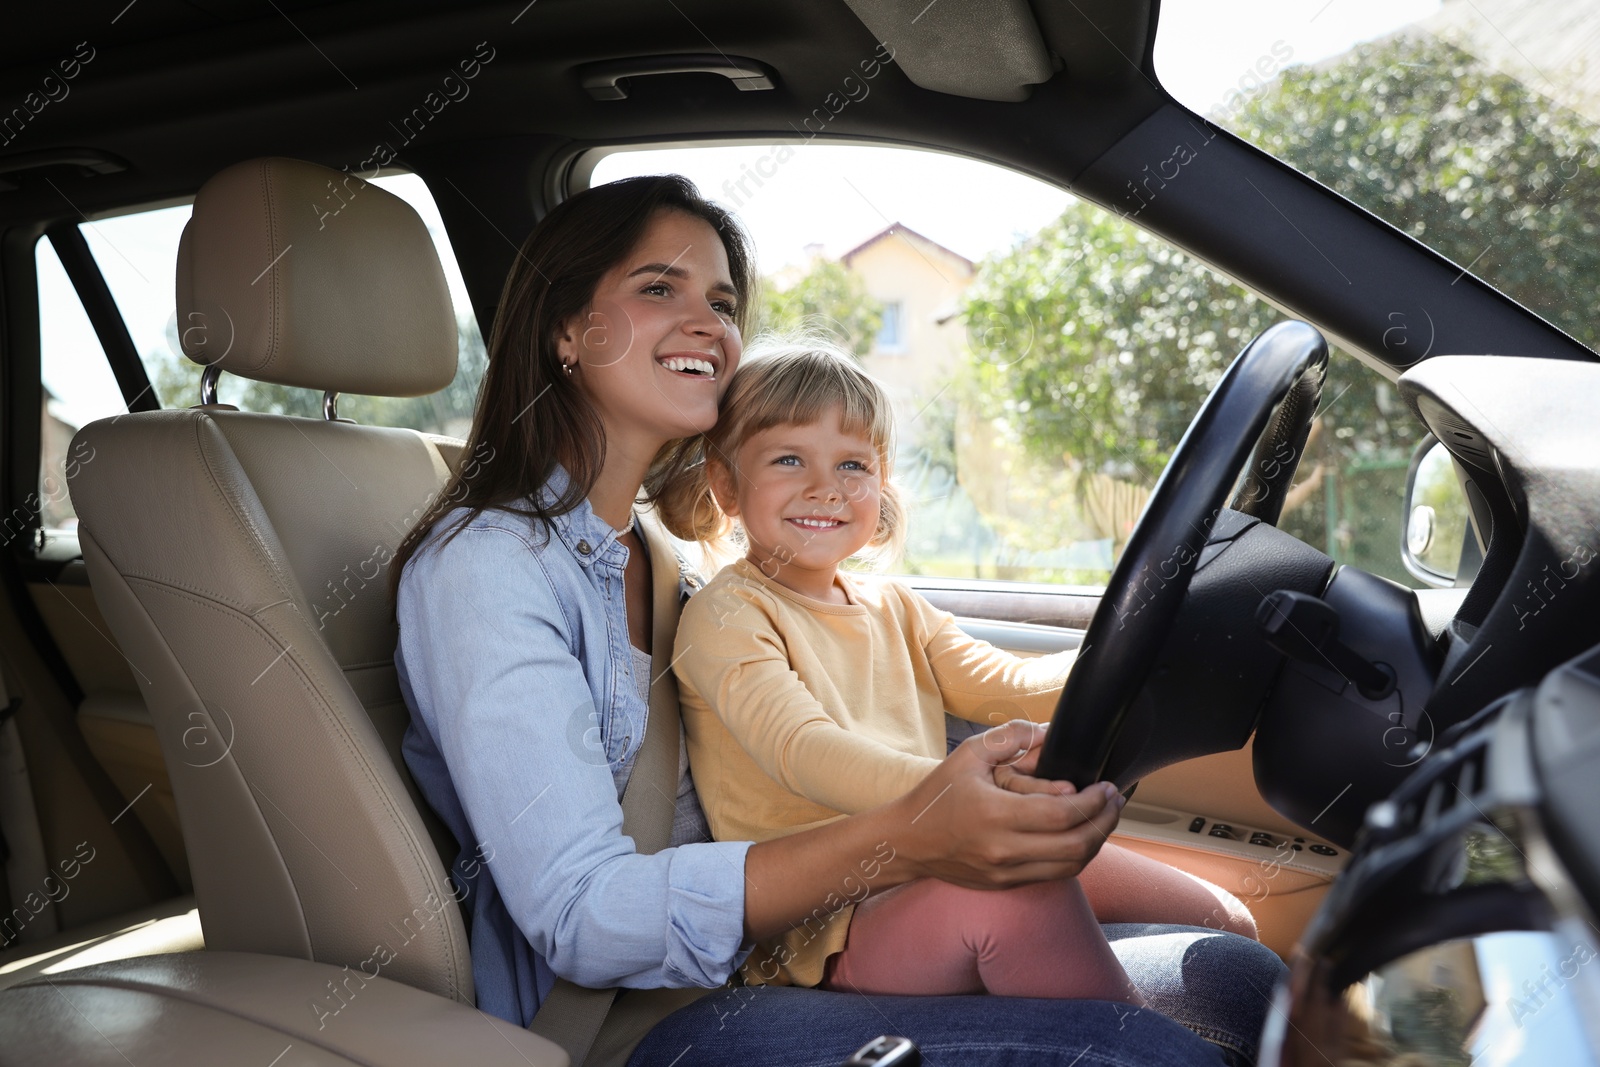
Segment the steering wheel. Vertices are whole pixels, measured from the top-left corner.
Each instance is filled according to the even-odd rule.
[[[1137,764],[1142,742],[1119,743],[1134,699],[1157,666],[1206,543],[1231,489],[1238,483],[1233,508],[1275,525],[1310,430],[1326,373],[1329,349],[1320,332],[1304,322],[1288,321],[1271,326],[1245,348],[1204,403],[1157,482],[1092,619],[1059,700],[1035,773],[1082,787],[1105,779],[1127,788],[1121,777]],[[1160,709],[1161,716],[1180,716],[1182,708],[1168,705]],[[1248,456],[1249,470],[1239,482]]]

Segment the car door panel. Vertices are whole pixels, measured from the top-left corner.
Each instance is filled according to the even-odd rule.
[[[90,589],[84,564],[80,560],[66,563],[53,578],[28,581],[28,594],[84,697],[74,713],[77,730],[97,762],[117,788],[127,809],[150,835],[182,893],[192,891],[186,854],[169,778],[156,734],[133,668],[115,642]]]

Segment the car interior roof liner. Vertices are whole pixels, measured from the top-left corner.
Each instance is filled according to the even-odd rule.
[[[1076,82],[1114,86],[1136,78],[1155,85],[1151,54],[1155,33],[1154,4],[1124,0],[1035,0],[1036,14],[1046,45],[1064,64],[1067,74]]]
[[[895,61],[915,85],[929,90],[983,100],[1015,102],[1027,99],[1033,86],[1050,79],[1056,68],[1027,0],[848,0],[847,5],[876,38],[891,48]]]

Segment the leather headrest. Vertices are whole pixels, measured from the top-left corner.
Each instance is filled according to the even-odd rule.
[[[287,158],[263,158],[236,164],[215,175],[200,189],[179,246],[175,295],[181,346],[188,358],[246,378],[283,385],[378,396],[419,396],[444,388],[454,377],[457,360],[457,327],[449,291],[432,238],[418,214],[403,200],[350,174]]]

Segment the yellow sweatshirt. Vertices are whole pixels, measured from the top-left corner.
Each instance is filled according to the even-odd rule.
[[[780,837],[883,804],[909,791],[946,756],[945,712],[988,726],[1019,718],[1049,721],[1074,652],[1030,659],[1016,656],[963,634],[950,614],[936,609],[912,589],[889,579],[839,574],[849,605],[824,604],[772,581],[743,559],[720,571],[683,609],[674,654],[693,781],[715,839],[760,841]],[[754,953],[744,968],[746,981],[813,986],[821,981],[826,958],[843,949],[853,903],[864,898],[882,862],[892,862],[892,849],[860,863],[865,881],[848,878],[810,918]]]

